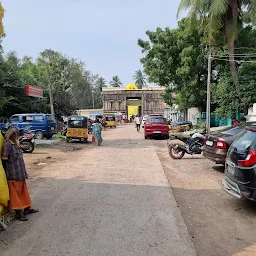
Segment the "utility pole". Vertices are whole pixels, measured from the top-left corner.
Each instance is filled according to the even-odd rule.
[[[208,70],[207,87],[207,98],[206,115],[206,130],[209,135],[210,131],[210,122],[211,118],[210,114],[211,112],[210,108],[211,102],[211,77],[212,73],[211,66],[212,62],[211,51],[212,51],[210,47],[209,51],[208,62]]]
[[[92,89],[92,96],[93,106],[93,110],[94,108],[94,86]]]
[[[54,108],[53,99],[52,88],[51,79],[49,67],[48,68],[48,86],[49,94],[50,104],[51,114],[54,114]]]

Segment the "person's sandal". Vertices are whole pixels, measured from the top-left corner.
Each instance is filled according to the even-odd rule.
[[[34,213],[38,213],[39,211],[40,210],[36,209],[28,208],[30,209],[25,209],[24,211],[24,215],[33,214]]]
[[[21,221],[28,221],[28,217],[27,219],[22,211],[17,213],[17,218]]]

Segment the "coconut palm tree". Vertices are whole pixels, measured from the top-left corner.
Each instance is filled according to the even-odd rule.
[[[4,16],[4,10],[0,1],[0,37],[3,36],[4,32],[3,25],[2,21]]]
[[[133,78],[135,81],[135,83],[139,89],[142,89],[143,86],[146,85],[146,79],[142,71],[141,70],[137,70],[134,75]]]
[[[114,76],[112,79],[112,81],[110,81],[110,85],[113,87],[121,87],[122,85],[122,83],[119,77],[118,76]]]
[[[102,90],[102,88],[107,86],[106,80],[102,77],[98,78],[96,82],[96,86],[101,90]]]
[[[177,13],[178,17],[182,10],[189,10],[188,19],[193,22],[196,19],[200,19],[202,22],[202,28],[209,32],[209,39],[210,43],[214,42],[214,35],[219,31],[223,33],[228,49],[230,65],[234,83],[237,88],[238,84],[238,78],[234,55],[235,51],[234,50],[235,46],[234,45],[237,34],[238,29],[242,24],[242,14],[245,9],[250,13],[256,13],[256,1],[254,0],[200,0],[181,0]]]

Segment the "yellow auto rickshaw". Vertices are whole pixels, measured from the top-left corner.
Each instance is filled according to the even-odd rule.
[[[67,143],[73,139],[77,139],[81,141],[86,142],[88,141],[88,118],[84,116],[70,116],[68,119],[67,129],[66,138]]]
[[[105,118],[106,123],[105,127],[111,127],[112,129],[112,127],[116,128],[116,124],[117,125],[115,116],[106,116],[106,120]]]

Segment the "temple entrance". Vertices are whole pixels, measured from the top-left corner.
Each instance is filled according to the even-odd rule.
[[[127,97],[126,102],[126,113],[129,120],[131,116],[135,116],[134,117],[138,115],[141,116],[142,114],[142,99],[140,98],[131,97]]]

